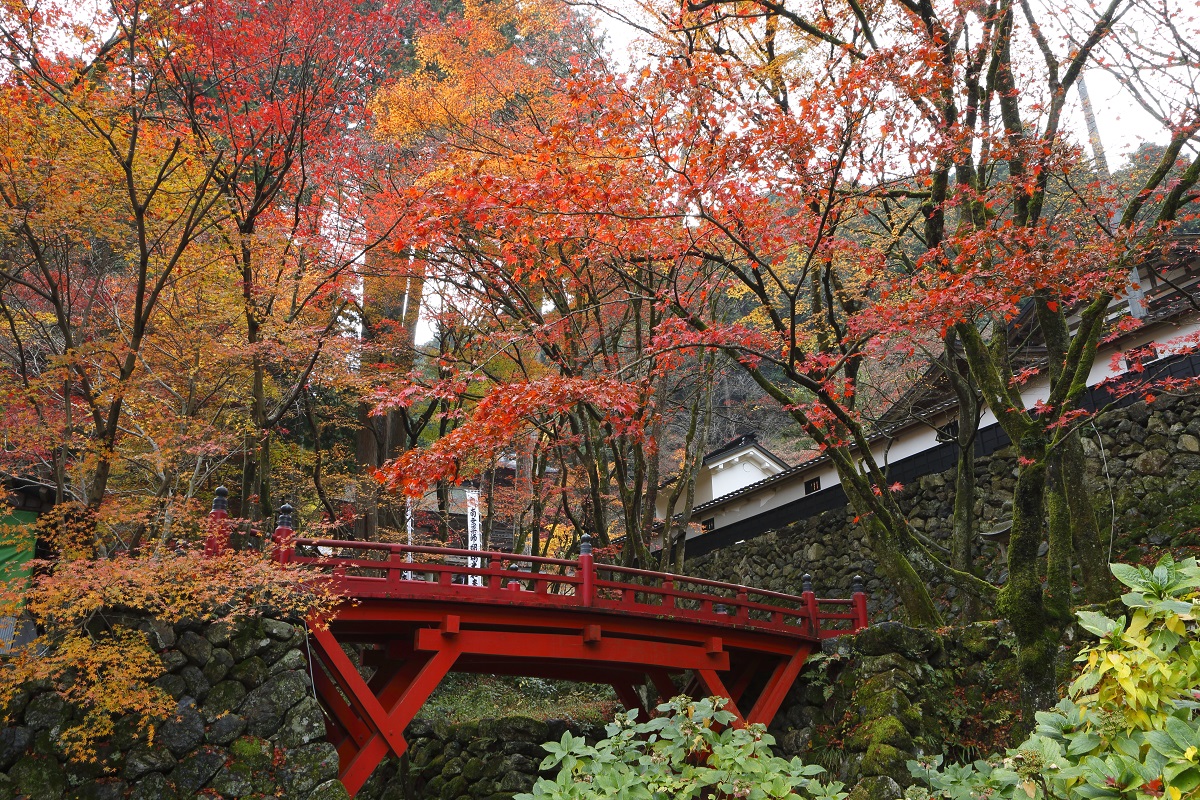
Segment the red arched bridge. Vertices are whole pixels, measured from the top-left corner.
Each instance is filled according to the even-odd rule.
[[[318,696],[327,713],[329,736],[339,751],[341,778],[353,796],[384,757],[405,753],[404,731],[442,679],[451,671],[526,676],[609,684],[628,708],[644,708],[636,687],[648,684],[663,699],[679,694],[673,676],[690,675],[687,694],[730,697],[729,709],[742,721],[770,723],[809,654],[824,640],[867,626],[866,597],[856,579],[851,599],[817,599],[806,574],[803,594],[795,596],[684,576],[595,563],[586,536],[578,560],[371,542],[294,538],[290,525],[281,525],[275,536],[278,558],[328,571],[338,592],[348,600],[326,625],[310,624],[312,675]]]

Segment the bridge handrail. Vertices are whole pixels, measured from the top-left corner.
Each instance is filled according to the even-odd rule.
[[[669,610],[675,616],[782,630],[795,628],[824,639],[846,631],[820,628],[823,621],[850,622],[852,631],[866,626],[866,598],[857,582],[852,598],[817,598],[805,580],[805,591],[799,596],[702,578],[594,562],[590,553],[582,553],[577,561],[530,555],[378,542],[294,538],[289,528],[275,536],[277,559],[331,567],[343,590],[360,594],[381,591],[399,591],[402,585],[416,595],[432,595],[458,576],[479,578],[487,585],[455,586],[466,598],[478,591],[494,595],[500,590],[518,589],[520,602],[544,603],[549,596],[573,605],[657,615]],[[477,560],[478,566],[402,560],[414,554]],[[297,548],[328,548],[342,553],[311,556],[300,553]],[[353,551],[387,553],[387,559],[354,558]],[[385,578],[350,574],[354,570],[382,570]],[[562,572],[533,571],[534,566],[562,567]],[[847,611],[833,611],[821,606],[848,606]],[[434,575],[434,579],[415,578],[417,574]]]
[[[774,599],[789,601],[797,601],[803,598],[798,596],[739,584],[733,584],[680,574],[670,573],[663,573],[636,568],[605,564],[596,564],[596,570],[600,572],[609,571],[641,577],[663,578],[670,577],[675,581],[715,588],[728,589],[732,588],[744,589],[753,594]],[[852,604],[853,600],[849,598],[820,598],[819,602],[825,604]]]
[[[445,555],[487,559],[492,556],[499,556],[501,561],[521,561],[559,566],[577,566],[577,561],[530,555],[505,553],[497,551],[484,551],[382,542],[374,542],[354,540],[339,540],[298,538],[293,540],[294,546],[373,550],[404,553],[421,553],[435,555]]]

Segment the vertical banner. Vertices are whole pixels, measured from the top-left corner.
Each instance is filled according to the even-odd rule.
[[[480,510],[480,492],[475,489],[467,489],[465,493],[466,497],[466,508],[467,550],[482,551],[483,545],[482,524]],[[482,569],[482,558],[473,556],[467,558],[467,567],[475,569]],[[475,586],[483,586],[482,575],[469,575],[468,580],[468,585]]]
[[[410,548],[413,544],[414,526],[414,516],[413,501],[411,497],[405,497],[405,519],[407,539],[407,544]],[[413,580],[413,574],[410,569],[403,572],[403,580]],[[410,550],[406,555],[406,561],[411,564],[413,561],[413,555]]]

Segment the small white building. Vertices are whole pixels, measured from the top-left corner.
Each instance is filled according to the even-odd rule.
[[[837,471],[823,454],[796,465],[788,465],[756,441],[753,434],[743,435],[706,455],[697,478],[692,520],[703,530],[688,533],[688,557],[698,556],[835,508],[845,507],[847,501]],[[1088,379],[1089,390],[1082,406],[1094,409],[1110,402],[1102,383],[1126,372],[1124,361],[1114,355],[1147,349],[1154,354],[1141,377],[1151,376],[1189,378],[1200,375],[1200,353],[1193,352],[1200,339],[1200,316],[1191,301],[1200,294],[1200,242],[1190,241],[1186,257],[1169,268],[1149,269],[1150,278],[1138,277],[1141,288],[1136,315],[1143,325],[1114,341],[1102,343]],[[956,403],[943,391],[932,389],[921,394],[920,401],[891,417],[871,440],[873,455],[889,479],[905,485],[924,475],[953,469],[957,459],[957,445],[943,433],[956,420]],[[983,412],[975,445],[977,455],[986,455],[1009,444],[993,413]],[[1021,388],[1027,409],[1048,398],[1048,383],[1037,375]],[[1125,299],[1114,301],[1109,317],[1110,323],[1132,311]],[[660,492],[659,519],[665,518],[665,493]]]

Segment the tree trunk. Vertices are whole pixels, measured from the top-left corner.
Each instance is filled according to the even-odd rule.
[[[1040,709],[1050,707],[1056,699],[1056,661],[1059,632],[1051,623],[1044,604],[1039,552],[1044,536],[1046,465],[1044,439],[1030,433],[1019,444],[1020,455],[1029,462],[1019,467],[1013,502],[1013,520],[1008,553],[1009,579],[999,593],[998,610],[1012,625],[1018,644],[1018,665],[1022,696],[1022,710],[1027,723],[1033,719],[1032,714]]]
[[[860,473],[852,472],[854,462],[850,462],[851,470],[846,470],[844,462],[849,460],[846,454],[834,450],[831,454],[851,506],[866,531],[869,544],[877,566],[897,593],[905,616],[909,624],[918,627],[934,627],[942,624],[942,617],[932,599],[925,581],[921,579],[913,565],[900,548],[897,537],[890,526],[894,524],[908,525],[903,519],[892,518],[886,509],[879,509],[866,494],[872,491],[869,480]]]
[[[1113,599],[1118,593],[1116,584],[1108,568],[1108,549],[1101,537],[1095,510],[1091,502],[1091,494],[1084,484],[1085,463],[1079,431],[1075,431],[1060,442],[1057,448],[1061,454],[1063,484],[1062,489],[1070,514],[1070,521],[1075,557],[1079,563],[1085,602],[1100,603]]]
[[[1073,556],[1070,510],[1066,498],[1061,452],[1054,450],[1048,458],[1045,493],[1048,545],[1045,602],[1048,616],[1061,624],[1067,621],[1071,604],[1071,579]]]
[[[954,505],[952,520],[951,561],[950,566],[958,570],[977,575],[975,562],[977,533],[974,509],[976,488],[975,469],[974,438],[973,434],[964,446],[960,437],[960,449],[956,464]],[[969,621],[979,619],[982,611],[980,599],[972,594],[964,594],[963,616]],[[960,411],[960,426],[963,417]]]
[[[955,439],[958,449],[956,464],[954,506],[953,510],[950,567],[976,577],[977,526],[974,507],[976,491],[975,464],[975,445],[980,421],[980,402],[977,390],[967,369],[961,368],[956,344],[957,334],[951,329],[945,338],[944,369],[953,388],[958,403],[957,428]],[[968,620],[979,620],[984,605],[980,597],[973,593],[965,593],[963,600],[963,616]]]

